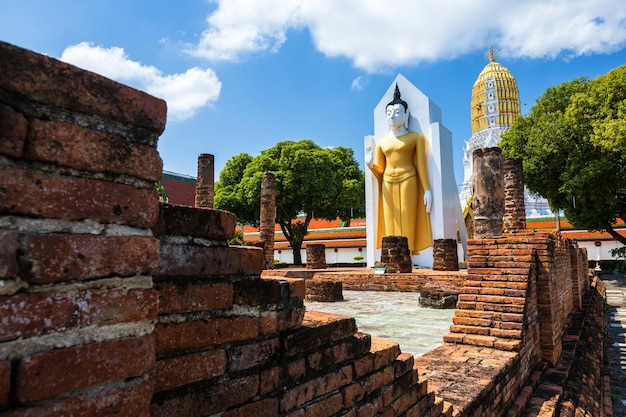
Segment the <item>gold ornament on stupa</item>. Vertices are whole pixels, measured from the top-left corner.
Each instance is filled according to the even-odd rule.
[[[521,116],[519,94],[515,78],[508,69],[496,61],[499,51],[490,46],[486,55],[490,62],[484,68],[478,77],[472,89],[471,110],[471,116],[472,134],[488,128],[511,127],[516,117]]]

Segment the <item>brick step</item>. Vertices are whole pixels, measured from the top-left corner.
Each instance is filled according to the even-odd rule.
[[[583,310],[578,310],[573,316],[562,340],[562,351],[557,362],[554,366],[549,366],[545,361],[539,364],[531,376],[527,385],[523,388],[521,393],[515,401],[514,405],[508,412],[507,417],[548,417],[560,415],[564,390],[568,383],[569,377],[576,360],[576,352],[586,320]]]
[[[479,301],[474,300],[470,301],[466,299],[462,301],[462,294],[461,294],[457,303],[457,309],[502,313],[519,314],[523,314],[524,311],[525,299],[516,298],[517,303],[505,303],[491,302],[483,300]]]
[[[301,327],[294,332],[285,336],[282,342],[286,356],[293,356],[302,353],[316,350],[324,346],[338,343],[340,341],[352,338],[357,332],[356,318],[327,313],[306,310]],[[366,346],[369,350],[370,345]]]
[[[517,339],[510,339],[497,337],[493,336],[461,333],[455,333],[453,332],[443,336],[444,343],[458,344],[462,344],[476,346],[490,347],[501,350],[508,351],[518,351],[521,347],[521,340]]]
[[[465,310],[457,308],[454,313],[454,317],[474,318],[481,319],[499,321],[515,323],[523,323],[524,317],[523,313],[507,313],[499,311],[471,310]]]
[[[520,395],[518,396],[509,410],[506,417],[520,417],[528,405],[528,404],[540,382],[543,374],[548,365],[546,361],[541,361],[535,368],[531,374],[526,384],[522,389]]]
[[[443,398],[435,396],[435,405],[434,409],[437,413],[432,415],[432,417],[452,417],[453,413],[453,408],[452,404],[446,401]],[[431,417],[430,415],[427,417]]]
[[[522,330],[512,329],[504,329],[498,328],[477,326],[467,325],[456,325],[452,324],[450,328],[451,333],[455,333],[473,335],[488,336],[507,339],[517,339],[521,340],[522,334]]]

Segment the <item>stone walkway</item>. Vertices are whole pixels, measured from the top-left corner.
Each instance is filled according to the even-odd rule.
[[[305,301],[308,310],[320,311],[354,317],[360,332],[368,333],[373,337],[399,342],[401,351],[418,356],[430,351],[436,347],[443,344],[443,336],[448,333],[454,313],[454,309],[436,309],[426,308],[419,305],[419,293],[406,292],[357,291],[343,290],[344,302],[328,303]]]
[[[607,358],[611,380],[611,395],[613,399],[613,416],[618,417],[626,417],[626,277],[623,275],[602,275],[602,279],[606,287],[607,317]]]

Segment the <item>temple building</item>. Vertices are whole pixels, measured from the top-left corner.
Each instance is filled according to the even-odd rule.
[[[459,197],[462,207],[466,208],[465,213],[469,210],[469,205],[471,201],[472,188],[473,154],[475,149],[494,147],[498,146],[502,134],[509,129],[517,117],[521,115],[519,94],[516,80],[508,69],[496,61],[498,51],[491,46],[487,54],[489,62],[480,73],[472,89],[470,112],[472,131],[472,136],[466,143],[463,160],[464,168],[464,180],[459,191]],[[527,218],[545,217],[553,215],[546,200],[541,197],[526,191],[525,196],[526,214]]]

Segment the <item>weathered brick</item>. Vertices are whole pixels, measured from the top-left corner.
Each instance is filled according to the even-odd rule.
[[[269,362],[278,356],[280,347],[280,342],[278,338],[265,340],[248,344],[236,346],[228,350],[228,372],[236,372],[248,369]]]
[[[92,179],[68,176],[51,173],[14,168],[0,170],[0,182],[3,186],[3,197],[0,201],[0,213],[25,215],[73,220],[91,219],[97,221],[123,224],[143,228],[151,227],[157,219],[158,209],[158,195],[154,189],[141,189],[128,185]]]
[[[284,365],[270,368],[262,371],[260,375],[260,382],[259,395],[265,395],[275,391],[282,387],[287,387],[292,385],[301,380],[306,373],[306,363],[304,359],[299,359]]]
[[[517,339],[521,339],[522,335],[522,330],[518,330],[498,329],[491,329],[489,333],[490,336],[501,338]]]
[[[149,273],[158,266],[159,243],[154,237],[132,236],[117,236],[51,234],[47,235],[27,235],[21,238],[21,251],[20,262],[22,266],[22,274],[29,282],[38,283],[47,283],[71,280],[79,281],[114,275],[127,276]]]
[[[99,172],[108,172],[116,174],[125,174],[153,182],[160,180],[162,171],[162,161],[157,151],[154,147],[129,143],[118,136],[109,133],[96,131],[72,124],[47,121],[36,119],[31,121],[24,152],[24,158],[28,160],[50,163],[83,170]]]
[[[371,340],[365,338],[358,334],[351,338],[346,340],[346,342],[342,342],[322,350],[316,351],[307,356],[307,361],[310,368],[317,371],[330,368],[334,366],[354,359],[362,356],[370,351]]]
[[[442,399],[435,397],[435,392],[431,392],[420,398],[415,405],[410,405],[405,415],[406,417],[437,416],[452,416],[453,413],[451,404],[445,404]],[[444,407],[448,410],[449,411],[444,411]]]
[[[346,366],[329,373],[296,386],[282,394],[280,398],[279,409],[280,412],[286,412],[301,406],[317,397],[323,396],[333,392],[349,384],[353,380],[353,375],[351,366]]]
[[[153,273],[153,277],[207,277],[225,275],[242,275],[246,276],[259,275],[264,267],[264,254],[261,248],[231,246],[232,247],[206,247],[175,245],[162,243],[160,257],[161,261],[159,266]]]
[[[151,373],[150,378],[154,384],[154,391],[157,392],[167,390],[206,379],[222,375],[226,372],[227,366],[227,356],[225,350],[213,350],[157,360],[155,368]]]
[[[506,330],[523,330],[523,323],[521,322],[497,322],[499,323],[494,323],[498,325],[493,327],[495,327]]]
[[[382,369],[371,374],[367,376],[363,379],[363,387],[364,385],[365,396],[370,395],[383,387],[390,385],[393,380],[394,376],[394,368],[391,366]]]
[[[179,282],[175,281],[173,282],[158,282],[153,285],[159,294],[159,313],[164,314],[210,310],[226,309],[232,307],[233,301],[233,287],[231,282]]]
[[[394,415],[403,415],[406,411],[406,410],[417,402],[419,398],[419,386],[415,386],[397,391],[394,389],[387,392],[395,392],[399,395],[392,405]],[[434,398],[434,393],[431,392],[424,400],[431,403]]]
[[[354,371],[355,377],[360,378],[365,375],[369,373],[373,370],[373,354],[369,354],[361,358],[356,360],[353,365],[354,367]]]
[[[97,115],[105,119],[110,119],[144,128],[158,135],[164,130],[166,119],[166,103],[162,100],[104,77],[47,56],[41,55],[0,41],[0,88],[31,101],[82,113]]]
[[[278,400],[274,398],[270,398],[255,402],[227,412],[222,415],[222,417],[247,417],[251,416],[258,417],[273,417],[278,415]]]
[[[443,341],[446,343],[460,344],[464,342],[466,335],[462,333],[456,333],[452,332],[454,333],[449,333],[443,336]]]
[[[356,411],[355,417],[373,417],[377,416],[382,407],[382,400],[376,399],[375,401],[365,404],[357,408]]]
[[[19,270],[18,259],[19,242],[17,233],[9,231],[0,231],[0,279],[9,279],[17,277],[18,271]]]
[[[233,287],[234,295],[233,302],[238,305],[261,306],[272,304],[279,304],[288,300],[288,284],[282,281],[253,278],[255,279],[245,279],[239,280],[233,283]]]
[[[57,331],[63,331],[69,329],[96,325],[101,326],[122,323],[155,320],[157,310],[157,295],[155,290],[138,288],[129,290],[112,289],[108,290],[95,290],[37,293],[22,293],[11,296],[0,296],[0,317],[5,317],[0,328],[0,341],[31,337]]]
[[[485,311],[465,310],[461,310],[457,309],[455,312],[455,317],[469,317],[487,320],[501,320],[502,313],[497,312]]]
[[[166,204],[159,204],[159,214],[157,223],[151,228],[157,237],[170,235],[187,236],[197,237],[219,241],[224,241],[233,238],[235,231],[236,219],[234,214],[227,211],[215,209],[200,209],[192,207],[178,206]]]
[[[0,363],[0,408],[2,408],[8,404],[11,386],[11,362],[8,360],[2,360]]]
[[[92,417],[115,417],[119,416],[150,417],[149,408],[152,391],[152,385],[150,381],[140,381],[132,384],[121,384],[109,389],[72,397],[64,398],[60,400],[47,402],[43,405],[18,408],[2,413],[2,417],[48,417],[69,416]]]
[[[297,299],[304,300],[306,290],[305,279],[300,279],[280,278],[285,281],[289,284],[291,298],[295,298]]]
[[[259,375],[251,375],[241,378],[228,380],[205,387],[201,390],[182,391],[176,395],[160,396],[154,397],[150,408],[150,417],[169,417],[174,416],[197,417],[212,415],[241,404],[245,403],[257,395],[259,386]]]
[[[15,111],[10,107],[0,103],[0,153],[14,157],[21,157],[23,153],[24,144],[27,132],[28,122],[23,115]]]
[[[265,311],[261,312],[261,334],[281,333],[285,331],[299,329],[302,324],[305,312],[305,306],[300,307],[289,307],[284,310],[274,311]]]
[[[362,382],[356,382],[342,388],[341,392],[343,396],[343,404],[345,408],[349,408],[353,407],[365,397],[365,390]]]
[[[485,319],[472,318],[462,317],[453,317],[453,324],[463,326],[471,326],[488,327],[492,324],[491,320]]]
[[[303,409],[297,409],[285,415],[285,417],[305,417],[305,410]]]
[[[464,337],[464,343],[478,346],[493,347],[494,345],[495,338],[488,336],[472,334],[469,334]]]
[[[397,342],[376,338],[372,338],[370,351],[374,354],[374,369],[379,369],[387,366],[395,362],[395,361],[401,353],[399,345]]]
[[[415,388],[419,378],[418,371],[408,372],[398,377],[395,377],[392,383],[392,389],[387,390],[385,394],[386,396],[389,395],[389,401],[383,401],[387,404],[396,399],[400,396],[405,392],[409,391]]]
[[[292,356],[299,353],[315,350],[319,346],[334,342],[351,337],[355,334],[357,329],[355,319],[334,314],[311,311],[306,311],[303,326],[295,332],[286,336],[283,341],[284,348],[286,356]]]
[[[505,295],[505,290],[501,288],[497,287],[489,287],[483,286],[478,292],[482,295],[488,295],[501,296]]]
[[[395,365],[395,376],[396,378],[412,370],[414,365],[414,358],[413,354],[407,353],[401,353],[397,358]]]
[[[154,342],[151,335],[137,338],[120,339],[71,347],[33,354],[20,360],[17,366],[15,384],[15,398],[21,403],[27,403],[52,398],[58,395],[106,383],[125,380],[144,375],[154,366],[155,360]]]
[[[163,353],[177,351],[185,351],[191,349],[196,349],[214,346],[230,342],[246,340],[256,338],[259,333],[259,319],[251,317],[234,317],[230,318],[217,318],[204,321],[194,321],[178,323],[164,324],[159,324],[155,327],[156,349],[157,353]]]
[[[322,399],[313,403],[313,404],[306,406],[305,411],[305,417],[328,417],[336,415],[342,408],[342,395],[338,393]]]

